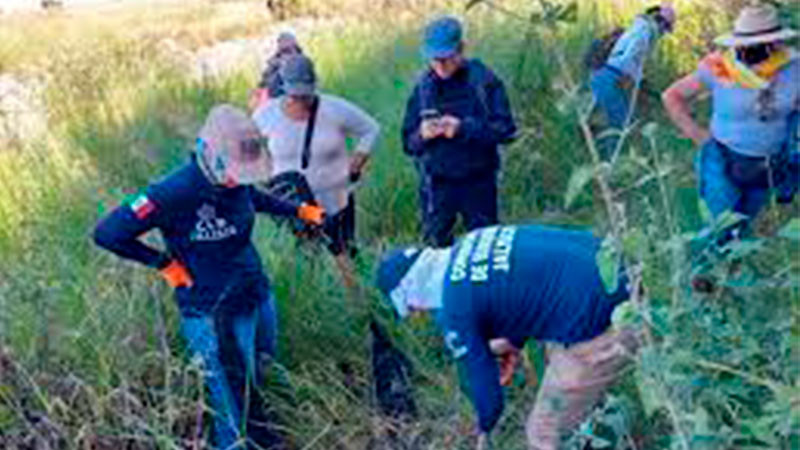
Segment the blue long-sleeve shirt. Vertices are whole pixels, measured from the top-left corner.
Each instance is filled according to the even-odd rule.
[[[176,295],[182,314],[204,314],[221,308],[230,309],[244,308],[257,299],[247,299],[236,295],[238,291],[247,288],[247,283],[264,277],[260,259],[251,239],[256,211],[285,216],[294,216],[298,207],[258,191],[249,185],[232,188],[216,187],[207,180],[196,162],[192,160],[162,181],[152,185],[135,202],[117,208],[99,222],[94,232],[94,241],[100,246],[124,258],[133,260],[153,268],[163,268],[171,259],[177,259],[186,266],[194,281],[192,288],[177,288]],[[152,229],[159,229],[166,244],[166,252],[148,246],[139,240],[139,236]]]
[[[411,156],[419,159],[427,173],[449,179],[465,178],[477,173],[496,171],[499,165],[498,145],[508,142],[517,132],[503,83],[491,70],[478,60],[469,60],[449,79],[441,79],[430,69],[425,71],[414,88],[407,103],[402,132],[404,151]],[[435,110],[442,115],[451,115],[461,120],[460,127],[454,139],[440,137],[425,142],[419,133],[423,110]]]
[[[653,19],[646,15],[641,15],[636,17],[633,23],[617,41],[611,51],[607,60],[607,64],[630,76],[634,81],[638,82],[642,79],[644,65],[646,60],[659,36],[658,27]]]
[[[595,262],[595,255],[601,243],[591,233],[536,226],[496,226],[474,231],[467,235],[454,247],[444,282],[443,306],[439,320],[444,330],[445,341],[456,359],[463,361],[469,381],[472,400],[477,412],[480,430],[488,432],[494,427],[503,410],[503,395],[496,360],[489,348],[489,339],[504,337],[521,348],[528,338],[569,344],[589,340],[603,333],[609,326],[614,307],[628,297],[624,286],[611,296],[606,293]]]

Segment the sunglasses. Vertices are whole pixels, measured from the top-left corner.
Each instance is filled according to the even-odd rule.
[[[763,43],[765,44],[760,44],[738,47],[735,49],[736,57],[738,60],[748,65],[756,65],[768,59],[773,52],[774,48],[774,44],[770,43]]]

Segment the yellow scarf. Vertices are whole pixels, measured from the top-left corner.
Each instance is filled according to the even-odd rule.
[[[786,50],[782,50],[774,53],[765,61],[752,68],[737,60],[733,48],[724,53],[715,52],[707,56],[703,61],[710,69],[715,78],[726,83],[736,83],[747,89],[763,89],[781,68],[792,60],[792,53]]]

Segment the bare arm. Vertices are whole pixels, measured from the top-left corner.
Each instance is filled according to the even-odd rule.
[[[667,112],[671,120],[682,133],[696,144],[699,145],[708,139],[710,135],[709,131],[698,124],[691,115],[690,102],[698,97],[706,88],[696,74],[692,73],[674,82],[662,95],[662,101]]]

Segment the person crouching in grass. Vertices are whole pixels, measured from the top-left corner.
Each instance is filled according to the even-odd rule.
[[[530,225],[517,225],[485,227],[469,233],[450,248],[402,247],[384,253],[378,268],[376,284],[399,317],[403,318],[414,312],[436,311],[446,344],[455,359],[465,365],[472,402],[477,413],[478,450],[489,449],[489,434],[502,414],[504,400],[501,386],[510,382],[519,351],[530,338],[546,342],[549,362],[534,406],[526,422],[527,439],[530,450],[557,450],[562,448],[562,440],[584,420],[609,387],[622,376],[640,344],[639,333],[629,328],[611,328],[611,316],[616,306],[628,299],[629,289],[622,275],[614,292],[607,292],[598,270],[595,256],[602,242],[590,233]]]

